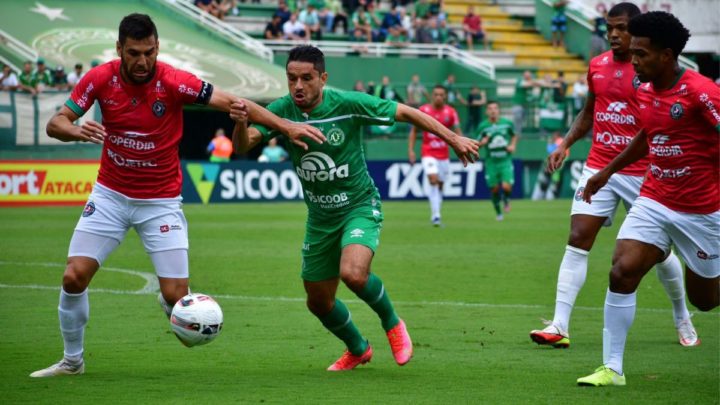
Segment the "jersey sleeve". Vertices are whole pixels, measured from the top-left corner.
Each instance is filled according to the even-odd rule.
[[[288,97],[284,97],[274,101],[267,106],[266,109],[278,116],[282,118],[286,115]],[[280,132],[272,129],[260,124],[253,124],[252,127],[258,130],[262,136],[263,140],[265,142],[282,134]]]
[[[101,84],[108,80],[103,80],[102,73],[102,69],[95,68],[91,70],[81,78],[77,85],[74,88],[65,104],[69,108],[76,114],[79,116],[83,116],[91,107],[97,98],[100,90]]]
[[[701,106],[701,117],[715,128],[718,133],[720,133],[720,88],[713,83],[699,89],[696,96]]]
[[[347,93],[349,107],[356,118],[358,118],[363,125],[393,125],[395,122],[395,118],[397,107],[397,103],[393,101],[387,100],[361,93]]]
[[[187,104],[207,105],[211,98],[213,91],[213,85],[202,80],[193,74],[189,72],[181,70],[175,70],[175,85],[174,87],[177,93],[177,96],[182,103]]]

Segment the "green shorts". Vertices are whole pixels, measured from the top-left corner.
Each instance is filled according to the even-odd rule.
[[[302,267],[301,276],[304,281],[322,281],[338,277],[341,254],[343,247],[352,244],[358,244],[366,246],[375,252],[379,244],[379,239],[383,218],[382,210],[379,198],[373,198],[353,209],[336,220],[318,219],[309,214],[306,226],[306,232],[302,250]]]
[[[488,188],[493,188],[497,186],[501,183],[506,183],[512,185],[514,184],[514,168],[511,159],[495,162],[489,159],[485,161],[485,177]]]

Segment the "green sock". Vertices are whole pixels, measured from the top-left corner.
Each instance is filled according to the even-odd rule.
[[[496,212],[497,216],[501,214],[500,201],[500,196],[499,192],[492,194],[492,203]]]
[[[381,279],[371,272],[366,284],[362,291],[357,293],[358,297],[367,303],[379,316],[384,330],[388,331],[397,325],[400,321],[396,313],[388,295],[385,289]]]
[[[503,191],[502,200],[504,205],[508,205],[509,203],[509,192]]]
[[[326,315],[318,317],[324,326],[332,333],[346,344],[348,350],[355,355],[360,355],[364,353],[368,345],[367,341],[360,333],[352,321],[350,314],[348,309],[342,301],[336,299],[333,309]]]

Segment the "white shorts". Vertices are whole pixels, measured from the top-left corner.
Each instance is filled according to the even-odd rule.
[[[437,175],[440,182],[445,182],[448,176],[449,172],[449,159],[439,159],[432,157],[422,157],[421,161],[425,175],[427,176],[435,174]]]
[[[103,237],[97,243],[106,243],[107,238],[113,239],[119,244],[124,238],[127,232],[131,227],[135,229],[141,239],[147,253],[153,253],[171,250],[183,249],[187,250],[189,245],[188,240],[187,222],[182,211],[182,197],[155,199],[133,199],[96,183],[75,229],[74,240],[79,232]],[[118,244],[106,249],[100,246],[87,246],[88,238],[82,236],[83,244],[71,242],[68,256],[82,256],[95,258],[101,264]],[[87,252],[96,252],[91,255]]]
[[[616,239],[630,239],[654,245],[669,254],[671,244],[675,245],[677,251],[683,258],[688,267],[701,277],[712,278],[720,276],[720,211],[709,214],[691,214],[674,211],[659,203],[649,198],[639,196],[622,225]]]
[[[580,214],[607,218],[603,226],[610,226],[619,205],[621,201],[628,211],[632,205],[634,200],[638,197],[641,185],[643,181],[643,176],[632,176],[620,174],[613,174],[606,185],[599,190],[596,194],[592,196],[592,202],[590,205],[581,198],[587,182],[598,170],[585,166],[574,195],[574,199],[571,210],[571,215]]]

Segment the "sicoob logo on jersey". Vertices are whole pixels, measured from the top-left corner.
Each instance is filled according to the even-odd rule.
[[[82,213],[82,217],[88,217],[92,215],[95,211],[96,210],[95,205],[93,202],[88,202],[84,208]]]
[[[163,116],[166,110],[166,106],[165,105],[162,101],[158,100],[157,100],[153,103],[152,108],[152,110],[155,116],[159,118]]]
[[[670,115],[672,119],[677,120],[682,117],[682,116],[684,112],[682,105],[680,103],[676,103],[671,106],[670,111]]]

